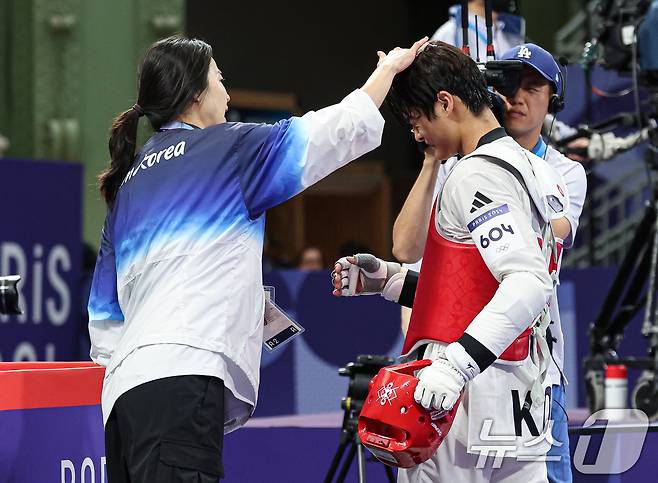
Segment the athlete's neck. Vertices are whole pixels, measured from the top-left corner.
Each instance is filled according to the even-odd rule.
[[[461,147],[459,154],[464,156],[469,154],[476,149],[479,141],[484,135],[496,128],[501,127],[493,114],[489,109],[485,109],[480,115],[468,118],[460,125],[461,135]]]

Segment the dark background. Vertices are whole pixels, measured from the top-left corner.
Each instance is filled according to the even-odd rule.
[[[227,80],[228,91],[234,88],[291,93],[297,96],[302,111],[315,110],[340,101],[347,94],[363,84],[376,65],[378,49],[387,51],[397,46],[407,46],[425,35],[431,36],[448,17],[448,2],[435,1],[378,1],[374,0],[358,1],[339,0],[330,2],[203,2],[191,0],[187,2],[187,35],[203,38],[213,46],[215,59]],[[420,165],[420,157],[406,128],[399,125],[384,108],[386,123],[382,146],[363,158],[383,160],[390,175],[415,176]]]

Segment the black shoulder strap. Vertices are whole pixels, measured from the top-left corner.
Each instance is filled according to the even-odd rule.
[[[493,156],[487,155],[477,155],[480,157],[485,158],[492,163],[506,170],[512,174],[517,180],[528,194],[530,197],[530,194],[524,179],[519,171],[511,164],[499,158]]]
[[[492,163],[504,169],[513,175],[520,184],[527,194],[531,205],[531,209],[535,210],[537,214],[541,225],[541,216],[539,216],[540,211],[531,195],[526,183],[523,177],[517,168],[516,168],[510,163],[500,158],[493,156],[485,154],[479,154],[476,156],[483,158]],[[440,207],[441,196],[439,197],[438,202]]]
[[[531,208],[535,210],[539,220],[541,226],[543,226],[542,217],[538,214],[542,212],[540,211],[531,195],[526,183],[518,169],[511,164],[506,161],[496,157],[488,155],[478,155],[481,157],[486,159],[490,162],[506,170],[512,174],[517,180],[521,185],[527,194],[531,204]]]

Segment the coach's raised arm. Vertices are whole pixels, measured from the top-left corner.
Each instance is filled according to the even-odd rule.
[[[222,435],[243,425],[254,411],[258,392],[264,304],[261,261],[266,210],[285,201],[380,144],[384,121],[378,109],[386,96],[395,75],[410,65],[425,38],[408,47],[378,53],[379,63],[362,88],[350,93],[338,104],[270,125],[225,122],[230,98],[208,43],[176,36],[153,44],[141,65],[136,104],[115,118],[109,142],[111,163],[100,176],[100,190],[108,207],[89,300],[89,324],[92,360],[107,367],[101,400],[105,425],[108,477],[113,482],[215,481],[223,475]],[[136,149],[137,125],[144,115],[155,132],[141,149]]]

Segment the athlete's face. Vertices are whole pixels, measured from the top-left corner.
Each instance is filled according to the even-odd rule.
[[[540,75],[536,70],[528,66],[524,66],[522,81],[520,86],[515,95],[506,99],[505,129],[514,138],[529,136],[534,136],[538,138],[542,125],[547,114],[551,91],[551,87],[547,80]]]
[[[419,110],[415,109],[410,112],[409,119],[414,138],[418,142],[422,142],[432,147],[435,154],[436,159],[447,159],[456,154],[459,150],[459,134],[453,119],[454,104],[455,98],[449,95],[443,95],[443,91],[437,96],[437,101],[434,106],[434,118],[430,119],[423,113]]]
[[[208,72],[207,81],[207,88],[199,95],[200,110],[200,114],[204,122],[205,126],[209,126],[219,124],[226,122],[226,115],[230,98],[223,83],[223,78],[222,73],[218,68],[214,59],[211,59]]]

